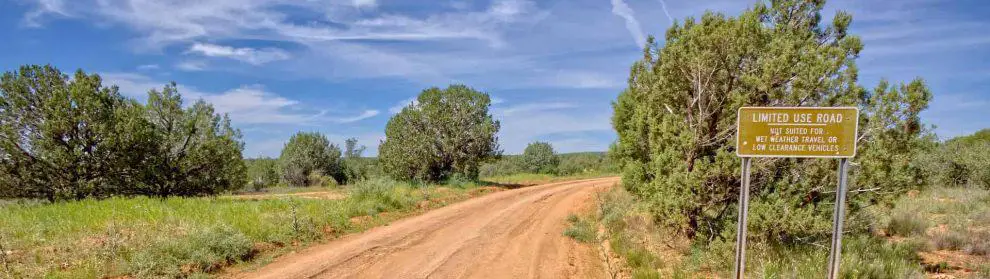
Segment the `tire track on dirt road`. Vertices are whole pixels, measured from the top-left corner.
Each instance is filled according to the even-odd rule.
[[[567,215],[593,205],[595,194],[618,182],[619,178],[613,177],[553,183],[504,191],[458,203],[384,226],[305,249],[297,253],[284,256],[254,272],[241,274],[236,278],[601,278],[605,276],[600,259],[593,246],[580,244],[562,234],[567,225]]]

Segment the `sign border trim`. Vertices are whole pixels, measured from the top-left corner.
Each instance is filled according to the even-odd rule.
[[[860,113],[859,107],[852,106],[836,107],[767,107],[745,106],[737,108],[736,134],[735,138],[736,148],[735,154],[736,152],[737,157],[758,158],[854,158],[857,154]],[[812,156],[790,155],[744,155],[740,154],[739,141],[740,133],[739,128],[742,109],[853,109],[856,113],[856,119],[853,137],[853,153],[849,156],[838,156],[830,155]]]

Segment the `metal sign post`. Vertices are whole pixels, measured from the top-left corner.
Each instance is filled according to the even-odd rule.
[[[751,157],[829,158],[839,158],[838,186],[833,218],[833,233],[829,256],[828,279],[834,279],[838,277],[841,258],[841,237],[845,213],[845,205],[847,186],[848,159],[855,156],[859,113],[856,107],[743,107],[738,110],[737,121],[736,154],[742,158],[741,180],[735,262],[734,278],[744,278],[745,270],[745,256],[751,168]]]
[[[841,259],[841,240],[845,211],[845,204],[847,188],[847,181],[848,159],[843,157],[840,161],[838,172],[838,185],[836,203],[834,207],[833,226],[833,232],[830,250],[828,272],[828,279],[834,279],[838,278],[839,272],[839,266]]]
[[[751,158],[747,157],[742,157],[742,169],[741,173],[742,179],[742,185],[739,198],[740,203],[739,208],[738,224],[736,242],[735,268],[733,278],[743,278],[745,262],[745,253],[747,229],[747,217],[748,213],[750,174]]]

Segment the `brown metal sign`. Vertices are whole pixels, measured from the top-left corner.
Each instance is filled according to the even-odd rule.
[[[850,158],[855,156],[859,113],[856,107],[743,107],[738,110],[737,127],[737,155],[741,157],[796,157],[819,158]]]

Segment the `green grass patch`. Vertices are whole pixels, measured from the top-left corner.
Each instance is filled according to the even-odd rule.
[[[622,257],[632,278],[731,278],[735,253],[735,239],[715,240],[706,244],[666,240],[657,237],[663,229],[644,221],[638,202],[622,189],[617,187],[601,196],[599,200],[599,219],[608,231],[611,250]],[[924,271],[916,252],[926,249],[926,243],[908,240],[894,243],[884,238],[864,233],[848,233],[844,236],[840,278],[923,278]],[[802,244],[786,244],[751,241],[747,249],[746,278],[802,278],[825,275],[828,256],[828,238]],[[913,234],[924,233],[925,226],[920,225],[908,230]],[[681,243],[688,243],[686,247],[680,247]]]
[[[288,197],[270,199],[194,198],[113,198],[102,200],[87,200],[49,204],[26,201],[0,203],[0,246],[4,247],[13,277],[82,278],[97,278],[127,275],[139,277],[183,277],[212,272],[228,265],[269,258],[271,253],[283,253],[311,242],[359,231],[419,210],[425,210],[421,206],[436,207],[477,195],[473,189],[451,188],[440,190],[435,186],[421,186],[384,179],[370,179],[349,186],[350,196],[335,200]],[[383,212],[395,213],[381,218]]]

